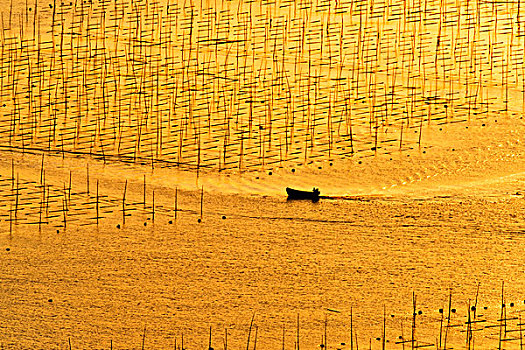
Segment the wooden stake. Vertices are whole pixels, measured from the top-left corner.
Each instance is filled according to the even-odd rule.
[[[255,312],[252,316],[249,328],[248,336],[247,341],[247,345],[246,350],[249,350],[250,338],[253,325],[254,318],[255,316]]]
[[[174,217],[175,221],[177,219],[178,203],[178,187],[176,187],[175,190],[174,208]]]
[[[123,224],[124,226],[125,224],[126,215],[125,212],[125,202],[127,187],[127,179],[125,182],[124,192],[123,193],[122,206]]]
[[[155,219],[155,192],[153,189],[152,196],[152,223],[154,223]]]
[[[203,218],[203,185],[201,188],[200,208],[200,220],[204,219]]]
[[[97,178],[96,191],[96,217],[97,227],[99,223],[99,181]]]
[[[87,163],[86,173],[87,175],[87,188],[86,186],[87,193],[88,198],[90,195],[89,178],[89,163]]]

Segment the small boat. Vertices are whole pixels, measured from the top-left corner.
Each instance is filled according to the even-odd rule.
[[[306,191],[298,190],[287,187],[286,191],[288,195],[288,200],[310,200],[314,202],[318,201],[320,196],[320,192],[319,189],[315,188],[314,187],[312,191]]]

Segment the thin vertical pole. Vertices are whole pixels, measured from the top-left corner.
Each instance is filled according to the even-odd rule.
[[[127,188],[127,179],[125,182],[124,192],[123,193],[122,206],[123,224],[124,226],[125,222],[126,215],[125,212],[125,200]]]
[[[203,217],[203,185],[201,188],[200,208],[200,218],[202,221]]]
[[[97,227],[99,223],[99,181],[97,178],[96,189],[96,217]]]
[[[155,218],[155,192],[153,189],[152,196],[152,221],[154,224]]]
[[[174,217],[175,221],[177,219],[178,203],[178,187],[176,187],[175,190],[174,208]]]
[[[89,164],[88,162],[86,170],[87,178],[87,192],[88,198],[90,194],[89,181]]]

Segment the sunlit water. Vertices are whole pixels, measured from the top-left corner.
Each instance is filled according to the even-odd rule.
[[[51,118],[37,123],[38,108],[25,104],[17,89],[29,86],[25,80],[4,76],[7,101],[2,113],[0,177],[0,347],[11,349],[66,349],[70,348],[161,349],[173,348],[202,349],[210,345],[216,349],[315,349],[326,343],[327,349],[381,348],[384,328],[387,348],[402,349],[420,346],[467,348],[519,348],[525,295],[521,292],[524,280],[525,148],[520,86],[523,80],[516,54],[505,82],[510,91],[497,86],[505,55],[500,52],[495,58],[480,57],[484,71],[468,72],[467,89],[483,88],[479,100],[454,79],[435,87],[424,79],[425,65],[435,55],[425,54],[412,87],[401,85],[384,121],[382,111],[373,111],[382,148],[373,150],[374,138],[368,114],[376,106],[361,101],[362,85],[385,77],[384,71],[366,72],[349,86],[351,102],[363,116],[345,120],[340,129],[327,122],[315,131],[322,142],[308,149],[309,131],[303,128],[294,147],[316,157],[314,163],[300,155],[283,156],[277,145],[286,146],[282,130],[269,132],[267,141],[252,139],[251,169],[241,166],[240,140],[232,138],[231,167],[225,167],[215,149],[208,149],[212,166],[189,171],[161,162],[175,156],[165,153],[155,158],[153,117],[142,145],[133,126],[138,114],[129,112],[122,138],[128,157],[135,143],[144,149],[142,164],[129,162],[114,146],[116,96],[91,105],[97,113],[84,114],[101,90],[95,90],[92,102],[79,92],[84,107],[72,104],[67,112],[59,97],[70,96],[61,74],[53,75],[54,93],[32,101]],[[516,18],[516,5],[492,6],[500,21],[493,49],[502,46],[523,28],[506,17]],[[304,189],[319,188],[325,197],[318,203],[286,200],[286,186]],[[326,71],[319,89],[334,96],[311,107],[342,109],[346,104],[336,98]],[[483,6],[483,26],[468,29],[469,11],[456,13],[462,21],[461,33],[479,33],[495,24],[489,24],[490,6]],[[265,59],[257,58],[257,70],[266,61],[275,82],[281,69],[294,70],[290,62],[275,65],[269,48]],[[395,24],[382,24],[379,17],[372,21],[377,27],[367,27],[367,39],[379,27],[384,43],[391,43],[388,30],[401,31]],[[355,155],[335,146],[350,144],[343,131],[353,122],[357,134]],[[223,143],[225,121],[205,134],[214,147]],[[436,33],[422,33],[416,24],[408,24],[404,34],[417,32],[421,46],[432,48],[424,39]],[[265,125],[267,109],[258,105],[254,136]],[[196,139],[190,131],[185,156],[197,161]],[[208,86],[208,93],[219,93],[224,86],[229,97],[236,95],[234,85]],[[450,26],[443,31],[443,42],[463,41]],[[41,3],[42,27],[49,26],[51,12]],[[91,122],[75,129],[72,110]],[[302,91],[307,64],[303,61],[296,88]],[[6,72],[14,72],[12,50],[3,62]],[[400,79],[417,64],[397,64]],[[182,109],[174,109],[174,121],[184,120],[188,100]],[[127,100],[139,110],[154,99]],[[288,3],[282,2],[284,16],[299,16]],[[67,69],[69,89],[83,91]],[[271,138],[274,143],[266,158],[258,154]],[[215,109],[213,117],[223,121],[235,115],[235,102],[226,119]],[[467,68],[458,62],[454,68],[460,82]],[[176,75],[196,77],[200,71],[179,69]],[[272,99],[284,114],[285,104],[278,92]],[[326,154],[332,135],[337,129],[334,153]],[[428,93],[437,93],[439,101],[429,109]],[[372,95],[385,97],[385,86],[376,86]],[[230,3],[220,2],[226,12],[238,14]],[[51,129],[66,138],[50,141]],[[56,130],[49,123],[57,114],[61,118]],[[415,15],[397,13],[396,23]],[[322,60],[315,61],[319,69],[331,71]],[[494,73],[489,82],[489,62],[498,67]],[[315,14],[325,21],[329,7]],[[510,111],[500,110],[510,95]],[[107,110],[108,125],[97,119]],[[393,69],[385,78],[395,86]],[[103,76],[85,67],[95,80]],[[180,137],[160,128],[173,141]],[[172,141],[167,151],[182,149]],[[347,28],[354,36],[358,21]],[[233,134],[247,126],[230,126]],[[198,121],[208,111],[194,112]],[[3,4],[5,25],[9,4]],[[282,113],[275,125],[286,124]],[[510,51],[519,52],[519,39]],[[313,22],[311,30],[322,33],[318,26]],[[429,16],[440,14],[429,7]],[[25,18],[14,16],[13,24]],[[350,70],[350,61],[340,65]],[[447,67],[438,67],[437,77]],[[139,76],[154,79],[154,73]],[[69,140],[73,129],[80,132]],[[94,44],[97,36],[85,40]],[[261,92],[274,91],[268,85]],[[22,67],[32,65],[21,59]]]
[[[520,313],[523,309],[524,223],[523,147],[512,131],[523,131],[523,123],[502,124],[489,129],[471,123],[465,140],[448,141],[446,135],[436,136],[436,147],[424,153],[416,151],[352,162],[327,164],[324,169],[299,167],[293,174],[289,168],[232,175],[186,173],[168,169],[153,170],[116,164],[90,163],[92,199],[94,178],[100,179],[100,195],[107,196],[111,211],[95,226],[93,200],[73,197],[69,205],[81,213],[77,222],[71,214],[69,226],[64,230],[59,216],[39,232],[36,225],[16,224],[11,233],[5,220],[1,237],[1,343],[8,348],[67,348],[69,338],[74,348],[108,348],[112,340],[114,348],[141,348],[143,339],[147,348],[171,348],[184,334],[184,346],[192,350],[207,346],[211,326],[213,347],[222,349],[226,329],[230,348],[246,347],[251,317],[257,327],[257,347],[280,349],[285,328],[285,348],[294,348],[298,314],[300,347],[315,348],[321,344],[326,322],[328,348],[349,348],[350,311],[359,346],[381,347],[383,312],[386,312],[386,336],[388,348],[401,348],[399,336],[411,340],[412,298],[415,292],[417,312],[415,340],[420,344],[439,344],[441,307],[447,316],[449,293],[454,310],[447,336],[448,346],[464,347],[468,305],[477,304],[477,313],[473,340],[481,348],[498,347],[501,313],[501,289],[503,281],[508,333],[501,338],[517,338]],[[48,156],[45,166],[50,182],[68,182],[70,169],[73,174],[72,191],[83,192],[86,186],[85,162]],[[308,188],[314,183],[328,196],[359,196],[363,200],[323,199],[319,203],[286,201],[284,186]],[[122,197],[125,179],[129,179],[127,202],[141,203],[143,173],[147,174],[147,210],[132,210],[123,228],[118,199]],[[38,179],[40,156],[15,156],[15,168],[21,177]],[[9,176],[12,166],[7,152],[2,175]],[[178,219],[173,216],[175,186],[178,190]],[[202,220],[200,224],[200,187],[204,186]],[[157,208],[154,224],[151,212],[153,190]],[[250,347],[254,345],[255,328],[251,331]],[[473,147],[468,138],[474,137],[479,141]],[[518,348],[518,340],[504,343]],[[438,138],[449,146],[440,148]]]

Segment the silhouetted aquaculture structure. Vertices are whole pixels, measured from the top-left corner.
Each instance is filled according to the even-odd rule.
[[[522,314],[523,312],[523,302],[506,302],[502,289],[501,300],[502,304],[489,306],[479,303],[478,293],[473,300],[459,302],[450,295],[446,307],[435,310],[422,312],[414,293],[411,309],[388,315],[384,306],[382,320],[373,333],[375,337],[363,336],[355,320],[355,311],[351,308],[348,314],[340,310],[328,309],[323,320],[312,320],[298,314],[295,320],[284,320],[282,328],[275,327],[274,331],[282,334],[275,334],[262,342],[257,336],[259,330],[264,328],[259,324],[258,315],[253,314],[250,320],[246,319],[246,323],[214,332],[213,328],[199,327],[199,330],[210,334],[196,334],[196,329],[192,335],[182,333],[174,336],[169,340],[175,350],[185,350],[185,344],[190,342],[193,336],[208,341],[208,349],[218,348],[226,350],[244,345],[248,349],[267,347],[281,349],[290,348],[297,350],[304,348],[349,350],[368,349],[402,349],[406,350],[421,349],[435,349],[439,350],[454,349],[472,350],[476,349],[524,349]],[[304,322],[313,323],[317,329],[313,332],[320,336],[320,342],[316,344],[309,344],[302,338]],[[346,323],[348,331],[343,336],[339,333],[328,338],[328,332],[334,323]],[[145,328],[140,339],[143,349],[148,342]],[[240,326],[235,335],[229,333]],[[462,308],[455,308],[458,303]]]
[[[524,53],[525,42],[520,2],[425,0],[352,0],[252,1],[185,0],[163,3],[148,0],[56,1],[49,3],[36,2],[21,12],[2,13],[0,44],[0,146],[14,150],[56,152],[161,166],[178,166],[192,169],[249,170],[353,157],[356,153],[371,155],[421,146],[425,125],[463,121],[521,111],[525,106]]]

